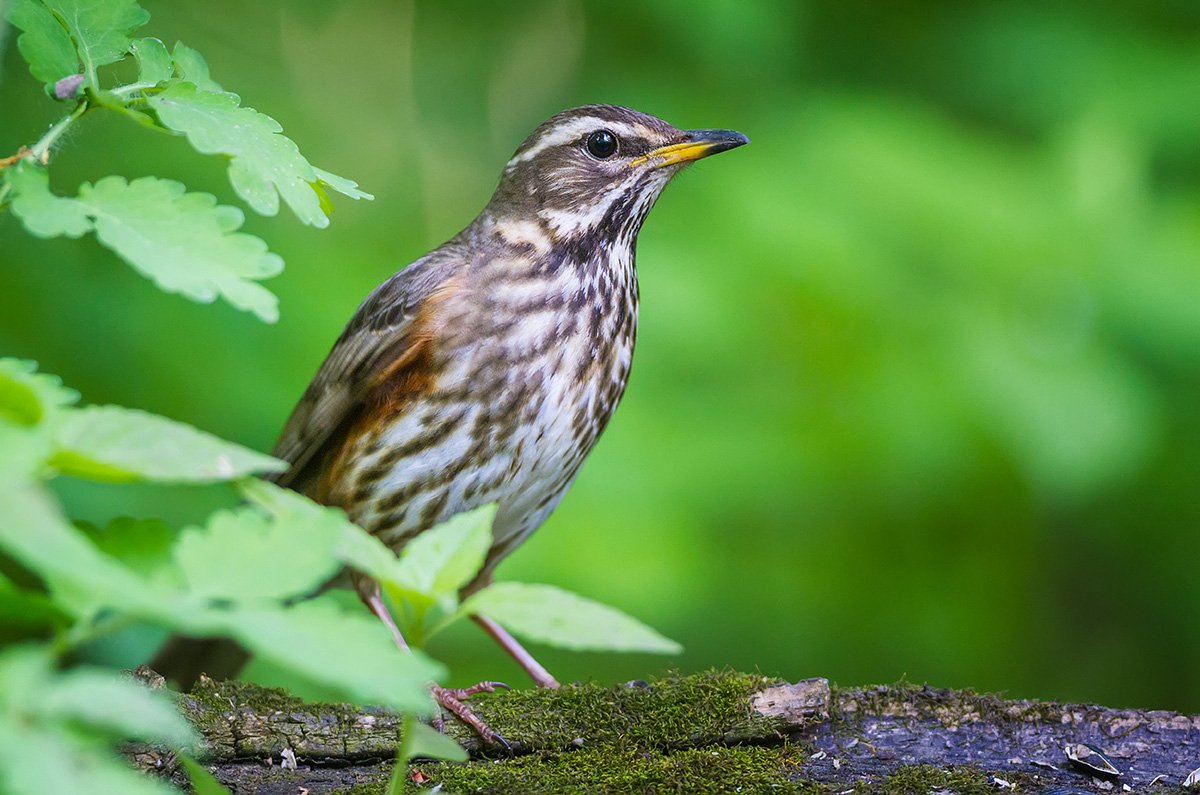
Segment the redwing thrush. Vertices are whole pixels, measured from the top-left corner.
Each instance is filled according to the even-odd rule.
[[[273,454],[292,465],[278,481],[321,502],[343,508],[352,520],[398,552],[408,540],[457,513],[497,501],[493,544],[479,576],[464,589],[464,596],[488,583],[497,564],[536,529],[556,507],[615,410],[627,383],[635,337],[639,293],[634,265],[636,237],[644,219],[671,177],[691,161],[746,144],[747,137],[729,130],[679,130],[659,119],[620,106],[590,105],[561,112],[538,127],[509,160],[493,198],[474,221],[452,239],[391,277],[367,297],[342,333],[288,420]],[[474,617],[542,687],[558,684],[504,629],[482,615]],[[480,730],[486,741],[499,739],[461,704],[462,699],[496,684],[483,683],[459,692],[435,688],[438,701]],[[358,593],[404,645],[372,582],[359,580]]]

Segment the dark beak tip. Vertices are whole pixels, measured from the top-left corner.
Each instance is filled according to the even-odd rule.
[[[687,131],[691,141],[711,143],[712,147],[712,153],[722,152],[745,145],[751,142],[747,136],[737,131],[724,129],[700,129]]]
[[[734,131],[721,131],[725,134],[714,141],[713,148],[713,153],[722,152],[743,146],[750,143],[750,139],[742,133]]]

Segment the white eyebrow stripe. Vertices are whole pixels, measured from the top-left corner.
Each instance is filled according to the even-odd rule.
[[[619,136],[632,137],[650,137],[650,131],[642,125],[635,125],[623,122],[588,116],[571,120],[549,130],[531,147],[512,158],[505,168],[509,168],[532,159],[546,149],[574,141],[586,132],[598,129],[609,129]]]
[[[611,209],[614,202],[634,186],[638,179],[638,174],[632,172],[626,179],[594,199],[582,209],[569,208],[565,209],[546,208],[538,211],[538,215],[543,219],[560,235],[568,235],[595,227]]]

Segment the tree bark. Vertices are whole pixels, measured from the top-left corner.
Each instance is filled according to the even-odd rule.
[[[522,691],[481,696],[470,702],[479,715],[510,742],[513,757],[488,755],[471,732],[448,717],[444,730],[472,753],[468,764],[417,762],[407,771],[409,791],[482,792],[774,791],[779,792],[1044,792],[1063,787],[1062,793],[1200,791],[1200,786],[1184,789],[1186,779],[1200,766],[1200,719],[1173,713],[1018,700],[907,684],[841,690],[818,678],[791,684],[725,671],[607,687],[574,684],[555,691]],[[391,771],[403,719],[383,710],[301,702],[286,693],[237,682],[202,681],[191,694],[179,696],[180,707],[204,737],[202,761],[236,793],[381,793]],[[143,748],[133,756],[145,767],[172,773],[170,755]],[[1094,750],[1104,753],[1118,773],[1104,774]],[[1091,769],[1069,759],[1066,749],[1093,762]]]

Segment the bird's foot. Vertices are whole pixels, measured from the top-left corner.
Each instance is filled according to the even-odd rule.
[[[499,746],[511,756],[513,752],[508,742],[498,733],[492,729],[463,702],[478,693],[493,692],[497,689],[512,689],[502,682],[484,681],[466,688],[445,688],[435,685],[431,691],[437,703],[475,731],[479,735],[486,745]],[[444,729],[440,712],[435,719],[435,726],[439,731]]]
[[[450,689],[452,688],[438,688],[459,701],[464,701],[480,693],[491,693],[498,689],[511,690],[512,688],[503,682],[491,681],[483,681],[466,688]]]

